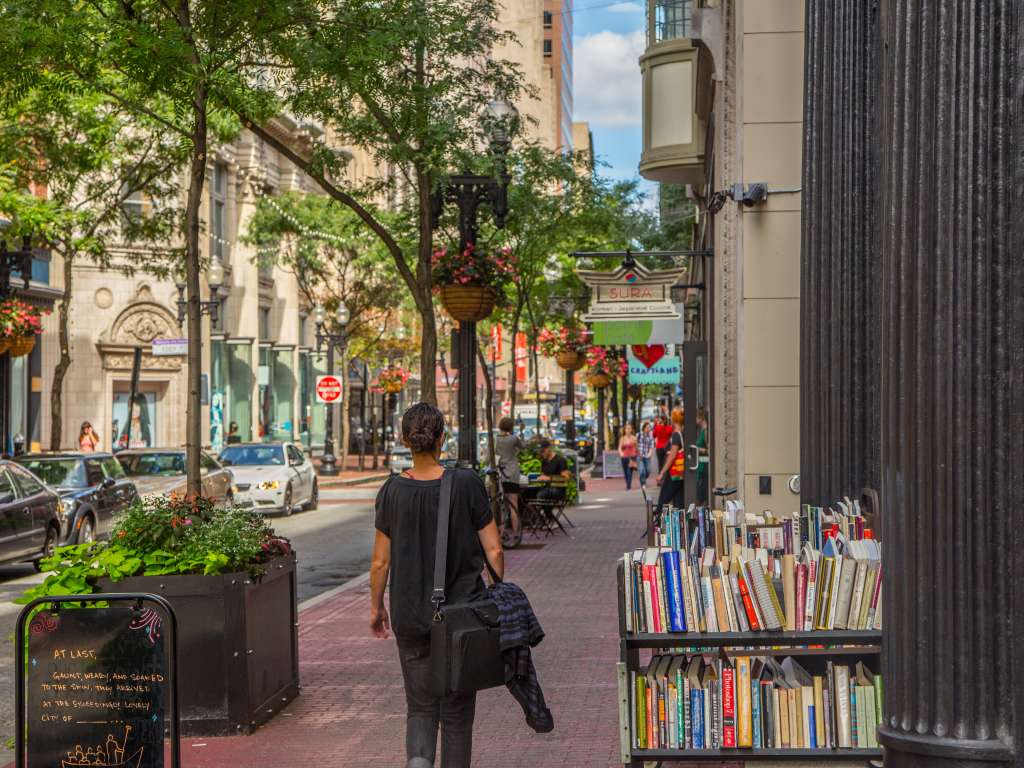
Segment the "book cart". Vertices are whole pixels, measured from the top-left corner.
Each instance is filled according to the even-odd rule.
[[[707,656],[723,654],[729,657],[797,657],[810,666],[819,666],[831,659],[846,665],[861,661],[877,670],[880,662],[882,632],[875,630],[717,632],[628,632],[626,616],[627,584],[623,562],[618,562],[617,569],[620,651],[618,670],[620,741],[622,764],[631,768],[682,762],[732,763],[777,760],[799,760],[826,763],[841,761],[877,765],[882,758],[881,748],[765,748],[733,747],[721,749],[639,749],[634,745],[631,673],[646,674],[647,670],[641,654],[645,651]],[[648,533],[653,544],[652,518],[648,509]]]

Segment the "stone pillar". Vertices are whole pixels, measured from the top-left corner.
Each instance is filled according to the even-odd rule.
[[[1021,193],[1021,3],[1008,0],[885,0],[880,4],[882,41],[881,96],[878,124],[881,270],[878,282],[881,319],[881,487],[885,560],[883,591],[885,716],[879,731],[890,768],[938,768],[1024,765],[1021,743],[1024,655],[1024,590],[1020,589],[1024,470],[1024,287]]]

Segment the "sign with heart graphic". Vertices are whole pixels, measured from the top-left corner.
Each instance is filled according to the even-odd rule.
[[[656,363],[664,357],[667,351],[665,345],[632,345],[632,351],[637,360],[643,363],[649,369],[653,367]]]
[[[678,385],[681,377],[681,362],[678,356],[666,354],[667,350],[664,345],[638,345],[629,347],[627,351],[628,373],[629,384],[643,384]]]

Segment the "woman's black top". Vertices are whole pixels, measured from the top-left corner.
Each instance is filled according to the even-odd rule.
[[[428,643],[433,612],[431,600],[440,489],[441,480],[419,481],[397,474],[386,482],[377,495],[375,527],[391,540],[390,577],[390,613],[392,630],[402,646]],[[477,534],[493,519],[486,489],[481,479],[472,470],[456,469],[453,474],[446,580],[446,601],[450,604],[475,599],[484,593],[485,587],[481,575],[484,565],[483,550]]]

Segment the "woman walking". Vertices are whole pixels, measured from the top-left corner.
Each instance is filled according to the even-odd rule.
[[[441,768],[470,768],[476,693],[453,693],[443,697],[434,695],[431,688],[430,633],[433,612],[431,601],[441,479],[445,471],[438,461],[445,437],[444,416],[435,406],[419,402],[406,411],[401,421],[402,443],[412,451],[413,467],[388,479],[376,499],[376,536],[371,568],[370,628],[375,637],[387,638],[391,629],[397,641],[407,703],[406,768],[433,768],[439,728],[441,732]],[[452,605],[483,597],[486,588],[481,577],[485,554],[499,578],[503,576],[503,553],[485,487],[474,471],[460,469],[452,471],[451,517],[447,552],[446,601]],[[390,616],[384,604],[384,592],[390,576]]]
[[[638,443],[631,424],[627,423],[624,428],[623,434],[619,442],[618,448],[625,478],[626,490],[631,490],[632,479],[632,475],[637,466],[638,447]]]
[[[682,434],[684,419],[684,411],[680,408],[674,408],[671,415],[673,430],[670,440],[668,452],[663,466],[659,468],[658,483],[661,486],[656,510],[660,513],[665,504],[669,504],[675,507],[681,507],[685,504],[684,492],[685,458],[684,446]]]
[[[670,441],[673,430],[669,423],[669,419],[661,413],[656,418],[652,433],[655,443],[655,454],[657,458],[657,471],[661,471],[664,468]]]
[[[90,422],[87,421],[82,423],[78,440],[79,444],[79,449],[84,452],[93,453],[99,450],[101,442],[99,436],[93,428]]]

